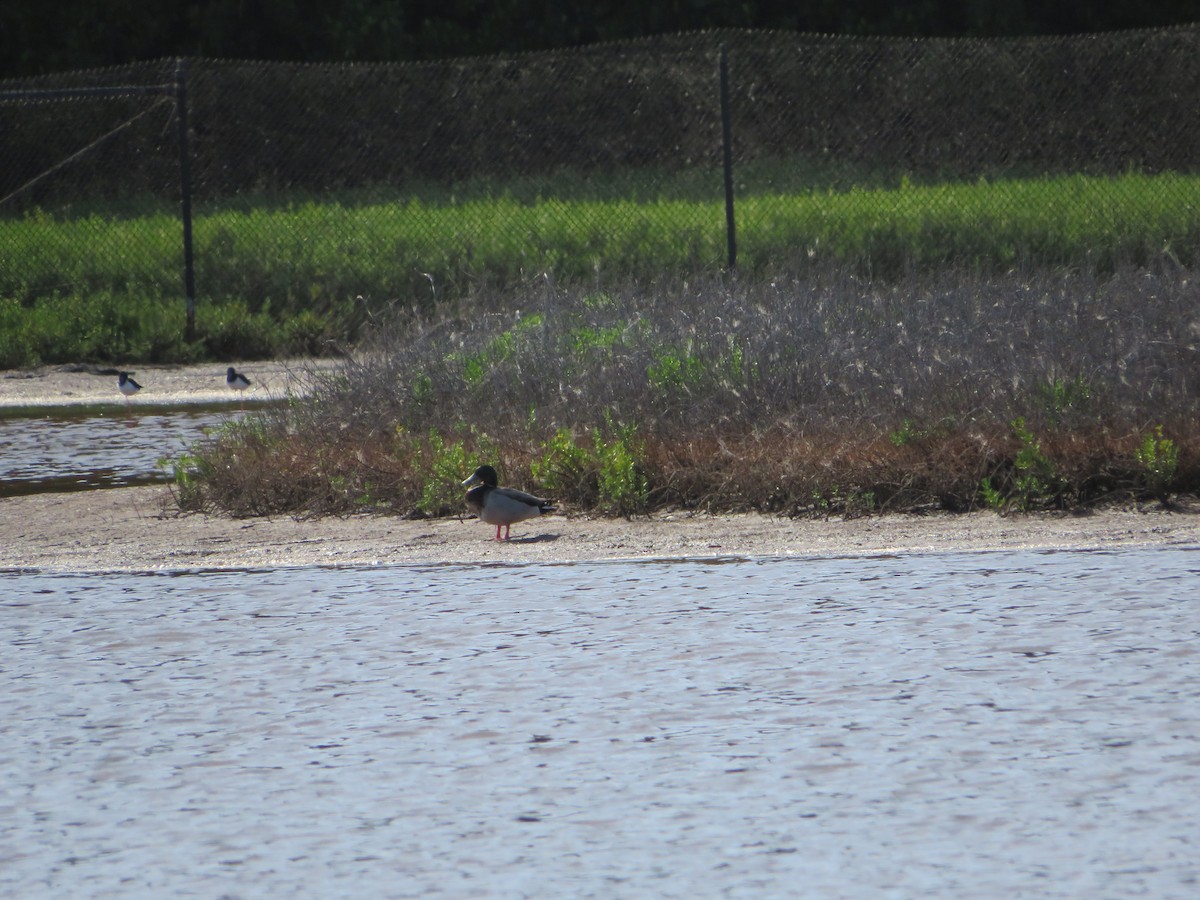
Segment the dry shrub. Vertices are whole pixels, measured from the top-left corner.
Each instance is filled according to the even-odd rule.
[[[1021,501],[1019,506],[1072,505],[1146,494],[1147,482],[1136,448],[1157,424],[1179,452],[1170,488],[1191,492],[1200,487],[1200,294],[1189,272],[1125,270],[1107,278],[1069,272],[975,276],[961,271],[880,284],[831,272],[805,280],[742,284],[714,280],[626,286],[618,290],[557,289],[531,282],[518,307],[510,298],[480,297],[451,317],[382,324],[337,372],[321,377],[311,401],[268,413],[251,427],[230,431],[200,451],[205,471],[197,505],[243,515],[289,512],[318,515],[368,510],[429,515],[455,511],[458,480],[477,462],[492,462],[511,483],[540,490],[532,475],[552,452],[577,452],[576,471],[555,486],[557,500],[573,508],[760,510],[791,515],[972,508],[986,502],[982,482]],[[597,487],[614,445],[629,450],[647,490],[634,504],[606,504]]]

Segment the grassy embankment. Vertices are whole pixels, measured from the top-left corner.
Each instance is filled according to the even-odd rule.
[[[0,369],[83,360],[142,363],[255,358],[316,353],[356,340],[369,312],[396,303],[423,307],[477,299],[549,271],[561,283],[647,283],[678,272],[715,271],[725,260],[724,211],[719,201],[694,199],[700,194],[720,196],[710,183],[702,191],[692,178],[592,186],[585,196],[572,196],[567,182],[557,194],[566,200],[538,201],[538,190],[559,191],[559,184],[481,186],[456,199],[427,190],[422,200],[389,202],[346,196],[326,202],[298,201],[249,209],[214,209],[196,216],[194,231],[198,294],[196,342],[185,344],[179,223],[171,211],[135,215],[126,210],[64,219],[40,215],[0,220]],[[750,196],[738,201],[740,269],[745,280],[838,268],[882,278],[952,267],[986,271],[1064,266],[1109,272],[1121,264],[1143,264],[1168,250],[1189,266],[1200,244],[1200,177],[1130,175],[1112,180],[1082,177]]]
[[[357,351],[338,375],[320,382],[315,398],[232,425],[175,467],[180,505],[242,514],[337,514],[360,510],[433,515],[460,509],[459,481],[480,460],[497,464],[506,480],[553,496],[572,508],[627,514],[664,506],[828,514],[880,510],[1069,507],[1120,497],[1161,498],[1200,487],[1200,441],[1196,386],[1200,312],[1190,270],[1200,235],[1200,178],[1131,176],[1115,179],[1071,178],[747,199],[740,203],[741,280],[681,279],[677,274],[723,256],[720,206],[679,200],[527,203],[508,200],[380,207],[335,204],[224,214],[196,223],[204,279],[214,303],[245,317],[281,317],[314,302],[330,316],[313,325],[336,339],[353,317],[338,299],[360,293],[402,301],[406,316],[368,321]],[[79,240],[64,232],[50,257],[64,285],[104,284],[99,259],[64,265]],[[431,285],[452,302],[430,307]],[[527,290],[504,293],[496,285],[524,281]],[[130,222],[128,226],[170,231],[166,223]],[[117,296],[110,282],[87,298]],[[61,303],[88,305],[63,290]],[[17,282],[36,285],[33,266]],[[558,289],[535,276],[553,272]]]

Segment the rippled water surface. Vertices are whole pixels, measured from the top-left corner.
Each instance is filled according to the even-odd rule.
[[[634,563],[126,575],[0,575],[2,754],[0,758],[0,893],[11,896],[538,897],[1192,897],[1200,895],[1200,559],[1189,549],[1155,549],[1097,553],[1012,552],[892,558]]]
[[[208,407],[185,407],[150,409],[145,407],[59,408],[0,416],[0,496],[13,496],[51,491],[67,491],[144,484],[167,480],[171,469],[160,464],[161,459],[175,459],[204,436],[205,431],[242,414],[234,407],[215,405]]]

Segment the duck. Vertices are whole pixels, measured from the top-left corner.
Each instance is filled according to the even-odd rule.
[[[510,539],[510,528],[512,524],[555,512],[557,508],[548,501],[517,489],[498,486],[498,477],[495,469],[489,465],[481,465],[461,485],[469,488],[465,499],[468,507],[483,523],[496,525],[496,541]],[[501,527],[505,535],[501,538]]]
[[[142,389],[142,385],[132,378],[129,372],[120,371],[118,381],[118,388],[125,397],[126,401]]]

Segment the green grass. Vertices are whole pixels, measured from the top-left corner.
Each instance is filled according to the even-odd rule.
[[[180,360],[223,355],[264,356],[355,337],[365,309],[433,307],[490,292],[522,296],[546,274],[556,283],[630,283],[719,270],[727,258],[722,202],[687,199],[694,191],[627,187],[639,200],[538,197],[529,185],[497,186],[489,197],[477,186],[464,199],[448,194],[404,201],[370,202],[358,197],[280,202],[250,210],[227,207],[197,214],[194,229],[200,337],[193,346],[181,342],[183,316],[180,225],[170,213],[59,218],[42,213],[0,220],[0,367],[79,359]],[[764,194],[741,197],[738,201],[739,272],[750,279],[834,269],[886,279],[947,267],[993,273],[1013,268],[1080,268],[1103,273],[1169,256],[1186,266],[1195,264],[1200,241],[1200,176],[1130,174],[1109,179],[1079,175],[1018,180]]]
[[[1200,179],[1193,176],[1132,174],[1116,178],[1079,176],[852,191],[824,196],[756,197],[740,203],[742,264],[751,271],[765,270],[776,260],[786,258],[789,248],[801,248],[815,264],[824,259],[863,272],[890,277],[906,270],[928,271],[950,264],[993,271],[1015,266],[1087,267],[1109,272],[1121,264],[1141,265],[1167,251],[1187,264],[1195,263],[1196,241],[1200,234]]]

